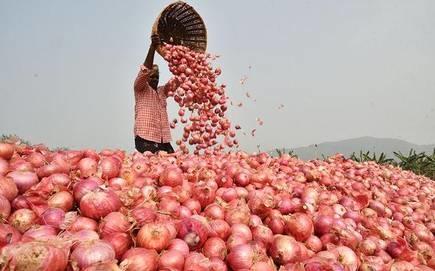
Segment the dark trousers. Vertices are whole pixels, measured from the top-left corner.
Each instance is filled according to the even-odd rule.
[[[165,151],[168,153],[174,153],[174,150],[170,143],[158,143],[144,139],[136,135],[135,140],[135,144],[136,150],[142,153],[146,151],[151,151],[149,152],[155,153],[159,151]]]

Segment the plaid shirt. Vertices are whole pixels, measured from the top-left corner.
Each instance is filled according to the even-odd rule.
[[[135,104],[135,117],[134,134],[147,140],[160,143],[167,143],[171,141],[171,137],[167,111],[167,103],[166,101],[169,84],[158,87],[156,91],[149,86],[148,82],[151,70],[142,65],[136,79],[134,84]]]

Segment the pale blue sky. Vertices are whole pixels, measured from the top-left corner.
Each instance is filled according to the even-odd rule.
[[[386,0],[270,1],[198,0],[188,2],[198,10],[208,27],[209,51],[222,56],[217,65],[221,66],[223,71],[220,81],[226,83],[229,96],[237,103],[243,102],[243,107],[230,110],[230,118],[241,125],[247,133],[256,128],[256,137],[239,135],[243,150],[254,151],[258,143],[265,150],[286,146],[291,147],[361,136],[394,137],[420,144],[435,143],[435,0]],[[0,0],[0,90],[2,103],[0,109],[0,133],[14,133],[35,143],[45,142],[50,147],[90,148],[116,147],[133,151],[134,100],[132,86],[139,65],[144,59],[149,43],[148,36],[157,14],[171,1],[59,0]],[[176,105],[171,101],[169,112],[170,118],[175,117]],[[249,78],[243,87],[239,81],[245,74]],[[264,120],[264,126],[256,125],[256,116]],[[159,57],[160,69],[165,71],[165,64]],[[245,98],[246,90],[257,100]],[[164,71],[161,79],[169,79],[169,73]],[[179,137],[179,132],[173,132],[174,139]]]

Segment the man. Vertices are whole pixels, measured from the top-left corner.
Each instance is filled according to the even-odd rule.
[[[137,150],[142,153],[148,151],[155,153],[159,151],[165,151],[172,154],[174,151],[170,143],[171,137],[167,111],[167,102],[166,102],[168,91],[175,86],[168,84],[159,87],[159,73],[158,66],[153,64],[155,52],[160,44],[160,38],[156,35],[151,36],[151,44],[145,61],[141,67],[134,84],[135,104],[135,124],[134,128],[135,140],[135,146]]]

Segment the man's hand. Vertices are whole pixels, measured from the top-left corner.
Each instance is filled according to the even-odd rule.
[[[153,34],[151,37],[151,47],[153,47],[155,49],[159,47],[161,43],[160,38],[158,34]]]

